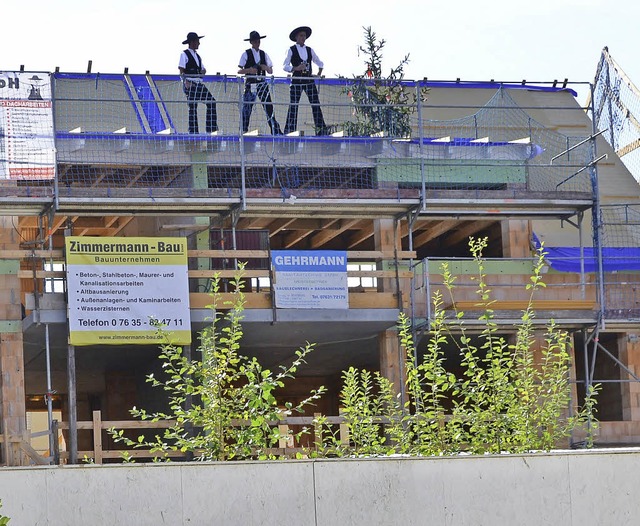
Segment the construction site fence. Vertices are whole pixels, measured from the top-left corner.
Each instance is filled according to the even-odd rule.
[[[54,456],[33,457],[26,463],[37,464],[74,463],[79,462],[101,464],[108,462],[123,462],[125,458],[144,461],[155,459],[188,460],[190,456],[181,451],[156,452],[149,449],[128,447],[109,439],[109,430],[124,431],[126,435],[137,439],[141,434],[148,433],[159,435],[176,424],[173,420],[148,421],[140,420],[103,420],[101,410],[92,411],[92,420],[77,421],[73,430],[68,422],[55,422],[55,428],[67,435],[71,432],[79,433],[78,444],[90,444],[90,449],[81,449],[76,452],[70,451],[65,447]],[[300,455],[308,455],[322,447],[324,427],[332,427],[332,433],[341,444],[348,447],[350,439],[347,421],[343,416],[325,416],[318,413],[311,416],[287,417],[269,422],[270,427],[277,428],[280,437],[277,447],[270,448],[259,453],[285,458],[295,458]],[[250,426],[251,421],[233,420],[231,426]],[[298,441],[293,435],[304,428],[308,430]],[[373,419],[382,425],[385,421],[383,417]],[[28,443],[29,433],[25,432],[22,440]]]
[[[295,189],[297,198],[327,189],[370,191],[384,189],[412,190],[412,195],[449,190],[507,190],[518,196],[524,192],[542,193],[546,196],[576,192],[593,193],[593,174],[587,168],[593,160],[592,144],[582,136],[567,136],[538,122],[547,110],[583,111],[570,95],[553,97],[547,107],[528,107],[518,93],[535,90],[557,93],[566,92],[566,86],[535,86],[515,84],[406,81],[360,78],[310,79],[303,89],[319,92],[319,104],[310,104],[306,92],[297,100],[301,87],[289,78],[248,79],[243,77],[205,76],[199,99],[189,99],[183,79],[174,75],[85,74],[55,73],[41,76],[22,73],[25,82],[40,83],[38,95],[50,93],[51,123],[47,121],[46,108],[13,108],[13,112],[39,111],[27,132],[21,134],[19,126],[3,132],[9,145],[0,152],[0,165],[4,165],[0,195],[57,196],[68,197],[89,195],[102,198],[172,196],[188,197],[197,196],[246,198],[247,192],[259,190],[285,196]],[[486,102],[474,105],[446,102],[430,95],[434,89],[484,89]],[[12,144],[29,144],[30,155],[19,156]]]

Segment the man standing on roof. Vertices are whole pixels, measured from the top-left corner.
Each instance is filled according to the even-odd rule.
[[[318,66],[318,77],[322,74],[324,64],[310,47],[305,46],[305,42],[312,32],[311,28],[304,25],[293,30],[288,37],[296,43],[289,48],[283,66],[285,71],[292,73],[292,79],[290,89],[290,102],[285,129],[285,134],[295,131],[297,127],[298,105],[303,91],[305,91],[312,108],[312,112],[316,131],[316,135],[327,135],[328,131],[322,114],[317,87],[313,78],[312,62]]]
[[[281,135],[282,132],[278,123],[275,118],[272,101],[268,84],[265,80],[265,73],[273,74],[273,64],[267,53],[260,49],[261,38],[267,38],[256,31],[251,31],[249,38],[244,40],[250,42],[251,47],[240,56],[238,73],[247,75],[245,82],[244,102],[242,110],[242,125],[243,133],[247,132],[251,115],[257,94],[263,105],[272,135]],[[251,89],[255,86],[255,92]]]
[[[217,119],[216,100],[204,84],[203,80],[206,70],[197,51],[199,47],[201,36],[194,32],[189,32],[186,39],[181,43],[189,45],[188,49],[184,50],[180,56],[178,68],[183,81],[183,89],[187,97],[189,109],[189,133],[194,134],[199,133],[197,110],[197,102],[203,102],[207,105],[206,114],[206,132],[211,133],[218,130]]]

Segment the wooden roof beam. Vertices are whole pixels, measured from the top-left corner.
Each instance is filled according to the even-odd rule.
[[[348,220],[341,220],[338,221],[338,229],[324,229],[320,232],[314,235],[311,240],[310,248],[314,249],[319,248],[325,244],[360,222],[360,219]]]
[[[495,223],[495,221],[467,221],[466,224],[445,238],[444,244],[449,247],[467,239],[471,236]]]
[[[413,243],[414,249],[423,246],[445,233],[453,229],[459,222],[458,220],[443,220],[445,221],[440,221],[432,227],[420,232],[418,235],[414,231]]]

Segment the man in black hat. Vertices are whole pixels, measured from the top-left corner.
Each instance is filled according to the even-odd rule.
[[[322,114],[317,87],[313,79],[312,62],[318,66],[318,77],[322,74],[324,64],[310,47],[305,46],[305,42],[312,32],[311,28],[304,25],[293,30],[288,37],[296,43],[289,48],[284,63],[284,70],[293,74],[290,89],[290,102],[285,129],[285,133],[290,133],[296,130],[297,124],[298,105],[303,91],[305,91],[312,108],[312,112],[316,131],[316,135],[326,135],[328,131]]]
[[[206,72],[201,59],[197,51],[199,47],[201,36],[194,32],[190,32],[182,43],[189,45],[188,49],[184,50],[180,56],[178,68],[183,81],[183,89],[189,102],[189,133],[194,134],[199,133],[198,119],[197,114],[197,102],[205,102],[207,107],[206,114],[206,132],[211,133],[218,130],[217,119],[216,100],[206,87],[203,81],[203,77]]]
[[[251,47],[240,56],[238,73],[247,75],[245,82],[244,102],[242,112],[242,129],[245,134],[248,130],[249,122],[257,94],[263,105],[272,135],[281,135],[282,131],[275,117],[272,101],[268,84],[265,80],[265,73],[273,74],[273,64],[267,53],[260,49],[261,38],[267,38],[256,31],[251,31],[249,38],[244,40],[250,42]]]

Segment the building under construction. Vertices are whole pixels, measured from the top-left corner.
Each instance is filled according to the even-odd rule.
[[[376,370],[401,386],[403,357],[395,329],[400,311],[411,317],[420,350],[433,313],[430,297],[443,287],[441,264],[447,261],[458,278],[456,304],[444,304],[449,314],[462,308],[468,327],[479,323],[468,237],[487,238],[487,280],[496,302],[492,305],[500,332],[510,339],[529,299],[526,289],[540,244],[545,247],[545,288],[534,297],[535,321],[542,329],[550,319],[571,333],[575,403],[579,404],[590,384],[600,383],[598,444],[640,444],[640,224],[640,185],[621,158],[637,149],[639,130],[632,110],[619,96],[622,87],[638,99],[637,90],[605,52],[595,80],[587,107],[580,106],[572,83],[395,81],[352,79],[316,79],[328,135],[316,135],[310,104],[300,103],[297,132],[272,136],[261,102],[255,102],[248,133],[243,133],[244,77],[206,76],[204,81],[216,100],[217,132],[188,134],[188,104],[178,75],[15,72],[0,73],[0,260],[3,306],[0,333],[2,464],[15,465],[33,462],[37,451],[47,463],[62,440],[61,459],[74,462],[83,456],[109,458],[107,434],[87,432],[91,423],[127,420],[132,406],[152,407],[160,402],[144,378],[160,369],[157,344],[144,342],[150,312],[183,335],[182,344],[197,349],[199,331],[208,323],[211,283],[217,274],[224,292],[242,262],[246,301],[242,350],[271,369],[287,361],[308,340],[317,347],[281,399],[294,401],[321,384],[329,389],[315,410],[338,416],[341,372],[351,365]],[[283,121],[289,105],[289,78],[268,78],[277,120]],[[200,125],[204,126],[206,105],[198,104]],[[292,273],[275,262],[295,262]],[[90,259],[77,259],[80,247]]]

